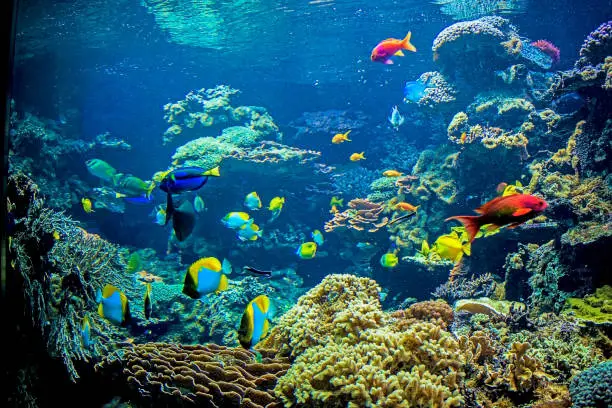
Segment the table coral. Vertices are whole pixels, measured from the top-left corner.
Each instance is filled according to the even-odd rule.
[[[100,363],[96,365],[96,371],[111,375],[123,382],[131,389],[134,398],[148,404],[164,402],[170,405],[240,407],[257,408],[281,406],[272,392],[278,378],[287,372],[289,364],[286,359],[275,357],[270,353],[261,349],[262,361],[257,363],[254,353],[240,348],[228,348],[214,344],[189,346],[164,343],[147,343],[133,346],[109,355]]]
[[[325,223],[325,231],[330,232],[340,228],[347,228],[358,232],[365,231],[372,233],[387,225],[389,218],[383,215],[386,205],[383,203],[372,202],[366,199],[353,199],[348,204],[348,208],[344,211],[335,213],[332,219]]]

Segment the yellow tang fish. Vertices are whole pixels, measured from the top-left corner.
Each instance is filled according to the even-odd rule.
[[[301,259],[311,259],[315,257],[316,252],[317,248],[317,244],[314,242],[305,242],[300,245],[297,250],[296,253]]]
[[[95,211],[92,208],[92,201],[88,198],[82,198],[81,203],[83,208],[86,213],[90,213]]]
[[[249,349],[257,344],[261,340],[267,336],[270,328],[270,323],[269,319],[274,316],[275,308],[270,299],[265,295],[260,295],[251,301],[246,307],[242,317],[240,327],[238,331],[239,342],[244,348]]]
[[[471,254],[471,243],[463,241],[454,231],[452,233],[440,236],[434,243],[432,250],[438,254],[442,258],[450,260],[456,263],[460,262],[464,254],[470,256]]]
[[[393,268],[398,265],[399,260],[397,254],[393,252],[391,253],[386,253],[381,257],[380,262],[381,265],[386,268]]]
[[[403,175],[404,174],[395,170],[388,170],[383,172],[383,176],[388,177],[399,177]]]
[[[360,152],[362,153],[355,153],[351,154],[350,159],[350,161],[355,162],[366,159],[364,156],[364,152]]]
[[[348,139],[348,136],[351,131],[352,130],[348,130],[345,134],[339,133],[333,136],[332,141],[333,144],[338,144],[342,143],[346,141],[350,142],[352,140]]]

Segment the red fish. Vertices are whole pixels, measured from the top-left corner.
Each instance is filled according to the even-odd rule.
[[[514,228],[532,218],[533,218],[546,209],[548,205],[545,200],[528,194],[516,194],[507,196],[494,198],[474,211],[481,215],[475,216],[456,216],[448,218],[444,221],[457,220],[463,224],[468,234],[470,242],[473,241],[481,226],[487,224],[493,224],[490,228],[492,230],[508,225],[510,228]]]
[[[391,38],[381,41],[373,50],[371,54],[371,60],[375,62],[377,61],[386,64],[393,64],[393,60],[389,59],[393,56],[404,56],[402,49],[408,50],[416,53],[416,48],[410,43],[411,35],[409,31],[405,38],[402,40]]]

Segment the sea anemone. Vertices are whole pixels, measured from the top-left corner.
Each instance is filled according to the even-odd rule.
[[[550,42],[546,40],[538,40],[530,44],[539,49],[552,58],[553,63],[558,63],[560,59],[560,51],[555,45]]]

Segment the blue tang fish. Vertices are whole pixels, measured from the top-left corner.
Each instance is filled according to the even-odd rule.
[[[227,277],[231,272],[231,266],[228,260],[224,259],[222,264],[217,258],[211,257],[203,258],[193,263],[189,268],[185,276],[183,289],[183,293],[194,299],[198,299],[210,293],[220,293],[228,288],[228,281]]]
[[[244,348],[249,349],[257,344],[261,340],[266,337],[269,331],[270,327],[269,319],[273,317],[275,309],[269,298],[265,295],[260,295],[251,301],[247,306],[243,315],[238,333],[239,341]]]
[[[145,205],[149,204],[153,202],[153,199],[151,195],[147,195],[146,193],[139,196],[136,196],[132,197],[125,194],[116,192],[115,195],[116,198],[121,198],[126,202],[131,203],[129,204]]]
[[[161,190],[169,194],[177,194],[189,191],[197,190],[206,184],[209,176],[220,177],[219,166],[209,170],[199,167],[183,167],[178,169],[173,170],[164,176],[161,182],[160,187]]]
[[[318,246],[323,245],[324,241],[324,239],[323,235],[320,230],[316,229],[311,234],[311,236],[313,240]]]
[[[99,302],[98,310],[98,314],[102,317],[117,325],[124,325],[131,320],[128,298],[119,289],[112,285],[108,284],[102,290],[98,289],[96,296],[96,301]]]
[[[406,83],[404,89],[404,102],[406,103],[410,102],[414,103],[418,103],[425,94],[425,90],[427,89],[427,85],[419,81],[410,81]]]

